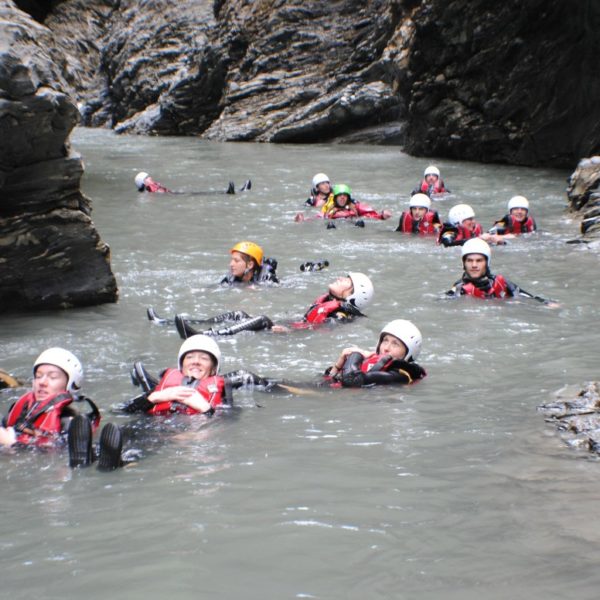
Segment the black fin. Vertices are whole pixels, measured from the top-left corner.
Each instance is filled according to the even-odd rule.
[[[68,440],[69,458],[69,466],[73,468],[89,466],[92,462],[92,431],[91,424],[88,418],[83,415],[77,415],[70,422],[67,436]]]
[[[247,191],[251,189],[252,185],[252,183],[250,179],[249,179],[245,181],[240,190],[241,191]]]
[[[193,328],[186,322],[185,318],[180,315],[176,315],[174,320],[175,322],[175,326],[179,334],[182,339],[186,339],[191,336],[200,333]]]
[[[164,324],[169,324],[169,320],[164,318],[159,317],[155,310],[151,307],[147,307],[147,316],[149,320],[157,324],[163,325]]]
[[[230,181],[228,185],[228,187],[226,191],[226,194],[235,194],[235,186],[233,181]]]
[[[98,470],[104,471],[108,471],[116,469],[122,465],[121,457],[122,447],[122,435],[119,427],[111,423],[107,423],[103,428],[100,440],[100,444],[98,466]]]

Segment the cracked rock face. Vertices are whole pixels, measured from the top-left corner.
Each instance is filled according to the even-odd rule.
[[[600,156],[593,156],[581,160],[568,180],[567,195],[571,210],[580,211],[582,215],[581,232],[587,238],[600,239]]]
[[[47,308],[94,304],[117,300],[116,282],[110,268],[108,247],[101,240],[90,218],[90,201],[81,194],[80,181],[83,169],[81,159],[70,150],[67,140],[80,115],[71,98],[64,92],[70,88],[63,75],[64,59],[56,49],[52,36],[46,28],[36,23],[8,2],[0,11],[0,127],[3,135],[0,144],[0,269],[0,309]]]
[[[509,0],[499,4],[487,0],[377,0],[367,3],[356,0],[145,0],[100,0],[92,5],[84,0],[63,0],[45,19],[64,53],[70,56],[68,78],[87,124],[138,133],[200,135],[213,140],[289,142],[357,141],[400,144],[411,154],[525,165],[568,167],[596,151],[600,133],[600,79],[596,75],[599,50],[600,4]]]

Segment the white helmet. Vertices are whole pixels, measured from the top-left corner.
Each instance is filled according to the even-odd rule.
[[[352,281],[353,285],[353,291],[351,295],[347,297],[346,301],[350,302],[360,310],[367,306],[372,301],[374,290],[373,285],[369,277],[362,273],[354,272],[350,272],[348,275]]]
[[[430,165],[425,169],[424,174],[424,178],[428,175],[436,175],[439,179],[440,175],[440,172],[438,168],[432,165]]]
[[[144,189],[144,182],[147,177],[149,177],[149,174],[145,172],[139,172],[135,177],[134,182],[139,191]]]
[[[328,176],[324,173],[318,173],[313,177],[312,182],[312,187],[313,191],[316,191],[317,186],[322,183],[326,183],[324,182],[330,183],[330,180]]]
[[[480,254],[486,257],[488,269],[490,267],[491,259],[491,251],[490,247],[487,242],[480,238],[471,238],[464,243],[462,247],[461,254],[463,261],[466,256],[470,254]]]
[[[182,344],[179,350],[178,357],[178,367],[181,371],[184,355],[193,351],[200,351],[205,352],[213,356],[216,362],[216,368],[215,372],[218,373],[220,365],[221,356],[221,352],[218,345],[214,339],[206,335],[200,334],[196,334],[186,339]]]
[[[529,210],[529,203],[527,199],[523,196],[513,196],[508,203],[508,208],[509,212],[514,208],[521,208]]]
[[[411,197],[409,204],[409,208],[416,207],[423,207],[429,210],[431,206],[431,199],[425,194],[421,193],[417,193]]]
[[[62,348],[57,347],[53,347],[42,352],[35,361],[33,367],[33,371],[34,377],[37,367],[43,364],[47,364],[55,366],[64,371],[68,377],[67,387],[66,388],[69,392],[80,388],[83,380],[83,369],[79,360],[70,352]]]
[[[475,217],[474,211],[470,205],[464,204],[459,204],[452,207],[449,212],[448,217],[450,224],[455,225],[460,225],[464,220]]]
[[[376,352],[379,353],[380,344],[385,334],[390,334],[399,339],[407,347],[407,353],[404,360],[408,361],[412,360],[416,360],[420,353],[422,344],[422,335],[419,329],[410,321],[401,319],[390,321],[381,331],[377,347]]]

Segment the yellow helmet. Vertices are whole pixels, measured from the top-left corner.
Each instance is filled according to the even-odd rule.
[[[259,267],[262,263],[263,255],[263,251],[261,247],[255,243],[248,241],[243,241],[236,244],[231,248],[230,252],[239,252],[247,255],[254,259]]]

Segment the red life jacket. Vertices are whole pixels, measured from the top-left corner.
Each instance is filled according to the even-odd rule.
[[[444,227],[440,230],[437,242],[441,244],[441,239],[444,234],[448,231],[456,231],[456,235],[453,241],[454,243],[463,241],[480,236],[482,233],[482,226],[477,222],[473,231],[464,227],[463,225],[452,226],[450,229],[446,229],[446,227]]]
[[[370,206],[356,201],[355,206],[359,217],[376,219],[383,220],[382,213],[379,213],[374,209]]]
[[[530,233],[536,230],[536,224],[533,218],[528,214],[527,218],[522,222],[515,219],[509,214],[506,214],[498,223],[505,233],[521,234],[526,233]]]
[[[439,177],[434,186],[430,190],[430,186],[425,179],[422,180],[420,188],[421,193],[423,193],[427,195],[445,193],[446,191],[443,180]]]
[[[494,297],[499,298],[503,298],[511,294],[507,293],[508,289],[507,283],[505,279],[502,275],[495,275],[493,278],[493,282],[491,286],[488,290],[484,290],[477,287],[471,282],[466,283],[461,285],[462,293],[480,298],[490,298]]]
[[[377,354],[373,354],[363,360],[360,367],[362,372],[365,373],[369,372],[374,366],[382,360],[382,355]],[[376,371],[387,371],[394,361],[394,359],[387,357],[387,360],[383,364],[379,365]]]
[[[439,222],[439,217],[435,211],[427,211],[420,221],[416,221],[410,212],[411,211],[406,211],[401,214],[398,230],[404,233],[427,235],[432,235],[436,234],[437,230],[434,225]]]
[[[159,391],[167,388],[185,385],[197,390],[210,404],[212,408],[222,404],[223,394],[225,386],[224,378],[217,376],[212,376],[199,380],[195,380],[191,383],[183,383],[187,378],[182,372],[173,368],[165,371],[161,380],[154,390]],[[174,401],[157,402],[147,413],[153,415],[176,412],[186,414],[196,414],[200,412],[184,404]]]
[[[332,299],[329,294],[324,294],[315,300],[315,301],[303,317],[303,321],[299,323],[293,323],[291,327],[298,328],[305,328],[309,325],[324,323],[330,316],[340,310],[342,306],[342,302],[336,299]]]
[[[161,184],[157,182],[152,182],[152,183],[144,185],[144,190],[153,193],[171,193],[169,192],[171,191]]]
[[[330,219],[353,218],[357,217],[358,213],[356,210],[340,209],[337,208],[326,214],[326,218]]]
[[[8,413],[6,420],[6,427],[18,427],[21,423],[26,427],[34,431],[35,435],[17,431],[17,441],[24,444],[51,445],[56,443],[59,435],[63,433],[61,421],[63,410],[73,402],[73,396],[66,391],[53,396],[41,402],[36,401],[32,390],[17,400]]]

